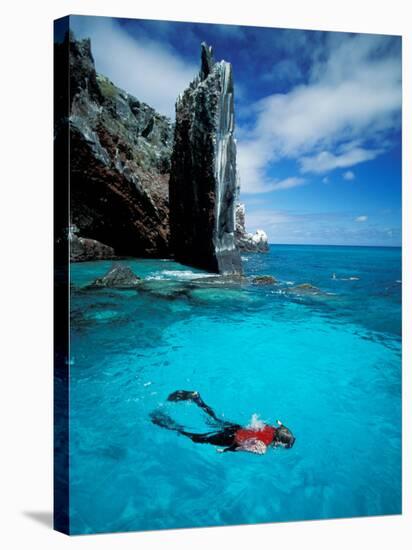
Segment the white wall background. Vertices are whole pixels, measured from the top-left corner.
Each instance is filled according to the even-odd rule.
[[[407,537],[411,535],[412,504],[411,499],[411,353],[410,336],[404,346],[404,516],[378,518],[280,524],[272,525],[123,534],[70,538],[52,531],[48,526],[52,504],[52,19],[69,13],[261,25],[268,26],[397,34],[404,34],[404,275],[404,333],[410,333],[411,295],[410,281],[411,263],[410,243],[411,169],[411,94],[412,42],[410,3],[404,0],[381,1],[377,0],[287,0],[281,1],[255,0],[251,2],[212,0],[197,3],[192,0],[151,0],[147,3],[128,0],[43,0],[39,2],[11,0],[3,3],[0,21],[1,86],[0,117],[1,160],[0,169],[0,292],[1,330],[0,395],[1,415],[0,464],[0,541],[3,548],[110,548],[120,543],[123,548],[153,549],[165,544],[169,549],[237,547],[245,548],[262,544],[268,547],[332,549],[349,548],[408,548]]]

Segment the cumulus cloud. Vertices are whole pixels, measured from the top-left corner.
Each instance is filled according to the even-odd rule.
[[[138,37],[132,37],[113,19],[102,17],[91,17],[71,16],[71,24],[76,36],[80,38],[90,37],[97,71],[108,77],[117,85],[153,107],[161,113],[172,118],[175,116],[174,107],[177,96],[185,89],[198,71],[198,67],[187,62],[166,42],[155,42],[146,36]]]
[[[267,177],[264,170],[265,162],[265,150],[258,147],[256,143],[244,149],[242,143],[238,148],[238,167],[239,177],[242,194],[253,194],[270,192],[283,190],[304,185],[309,182],[301,177],[291,177],[280,180]]]
[[[355,179],[355,175],[353,171],[346,171],[342,176],[344,180],[349,181],[353,180]]]
[[[243,194],[252,194],[269,192],[283,190],[304,185],[309,182],[304,177],[289,177],[282,180],[267,177],[265,173],[265,166],[270,160],[270,150],[263,146],[257,142],[250,143],[241,141],[238,145],[238,171],[240,175],[240,181],[241,189]]]
[[[357,222],[361,222],[360,223],[364,222],[368,220],[368,216],[364,215],[362,215],[355,218],[356,223]]]
[[[270,164],[284,158],[296,159],[302,173],[325,173],[338,168],[346,168],[375,158],[384,152],[388,133],[399,127],[401,100],[401,69],[399,56],[385,50],[388,37],[368,35],[342,36],[331,35],[330,43],[326,46],[328,55],[325,61],[314,63],[307,83],[295,86],[287,93],[269,95],[252,106],[257,117],[255,126],[247,132],[243,132],[239,148],[240,169],[244,169],[250,151],[258,151],[251,170],[241,173],[244,192],[254,188],[270,191],[270,178],[258,184],[251,178],[264,177]]]

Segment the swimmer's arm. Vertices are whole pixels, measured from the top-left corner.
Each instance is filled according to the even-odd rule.
[[[267,449],[267,447],[262,441],[255,439],[249,439],[245,441],[244,440],[243,444],[236,449],[238,451],[252,452],[253,453],[262,455],[266,453]]]
[[[239,452],[240,451],[249,452],[262,455],[266,453],[267,447],[262,441],[254,439],[249,439],[240,444],[234,443],[228,447],[221,449],[215,449],[219,452],[222,453],[230,451],[235,451]]]
[[[239,452],[240,451],[249,452],[262,455],[266,453],[267,447],[262,441],[254,439],[249,439],[240,444],[234,443],[228,447],[221,449],[215,449],[220,453],[231,451],[235,451]]]

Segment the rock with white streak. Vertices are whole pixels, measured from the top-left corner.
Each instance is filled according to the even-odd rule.
[[[235,238],[236,159],[236,145],[234,137],[234,90],[231,64],[225,61],[214,62],[211,47],[202,42],[201,51],[201,69],[199,74],[179,97],[176,103],[176,120],[169,189],[171,245],[172,251],[177,261],[213,272],[225,274],[240,274],[242,270],[240,254]]]

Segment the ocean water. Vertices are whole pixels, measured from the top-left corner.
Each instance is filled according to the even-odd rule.
[[[396,514],[401,512],[401,253],[398,248],[339,247],[275,245],[264,255],[243,255],[245,275],[271,274],[280,282],[274,286],[212,284],[204,278],[204,273],[170,261],[133,259],[121,260],[146,280],[141,291],[89,290],[86,285],[106,272],[113,262],[94,262],[71,265],[70,494],[71,533],[77,534]],[[293,432],[297,441],[292,449],[271,449],[263,456],[246,453],[217,453],[214,446],[197,444],[180,435],[151,424],[149,413],[159,408],[193,431],[211,431],[200,410],[192,403],[169,403],[166,397],[176,389],[197,390],[221,418],[247,425],[254,413],[269,424],[280,418]],[[313,294],[292,287],[308,282],[321,290]]]

